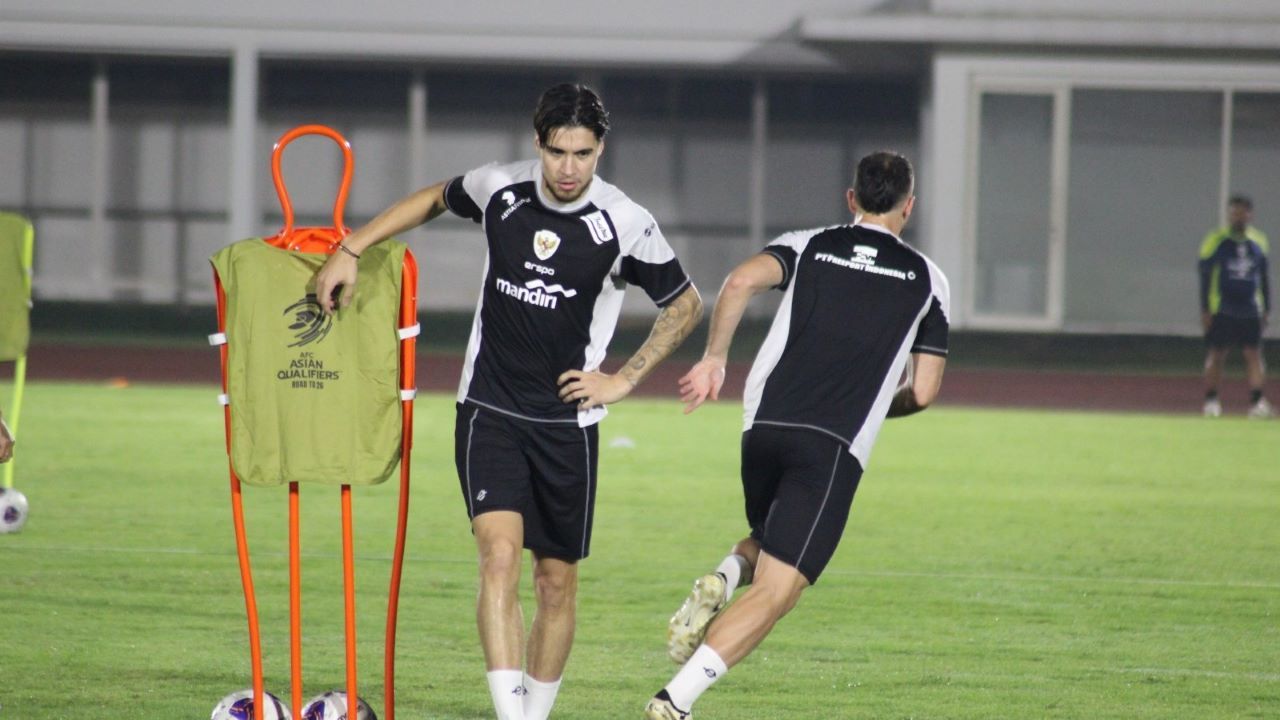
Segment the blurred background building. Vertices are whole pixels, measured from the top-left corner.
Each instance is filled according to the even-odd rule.
[[[274,233],[282,221],[267,167],[273,141],[293,125],[323,122],[346,134],[356,150],[356,175],[346,223],[355,226],[409,191],[489,161],[533,157],[530,117],[538,93],[553,82],[578,79],[599,88],[615,120],[599,172],[653,212],[705,293],[712,294],[726,271],[780,231],[846,221],[841,193],[860,154],[896,148],[917,162],[920,206],[906,237],[936,259],[952,280],[954,326],[972,329],[1182,335],[1199,333],[1194,264],[1199,242],[1234,191],[1254,196],[1257,226],[1280,236],[1280,5],[1272,0],[1193,1],[1013,0],[650,0],[630,3],[235,0],[6,0],[0,7],[0,206],[29,216],[37,227],[36,300],[199,307],[214,301],[207,256],[232,240]],[[449,216],[408,237],[423,265],[422,307],[466,312],[475,305],[482,265],[481,235],[468,223]],[[328,224],[341,158],[328,140],[309,138],[292,145],[283,165],[301,224]],[[628,311],[649,310],[635,292]]]

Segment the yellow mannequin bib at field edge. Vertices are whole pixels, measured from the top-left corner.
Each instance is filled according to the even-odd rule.
[[[30,292],[29,271],[31,263],[32,226],[26,219],[16,214],[0,212],[0,361],[12,361],[26,356],[30,338]]]
[[[314,276],[328,255],[286,251],[256,238],[233,243],[210,258],[226,293],[227,388],[231,413],[231,463],[239,479],[250,485],[277,485],[293,482],[363,485],[382,483],[394,471],[402,450],[397,321],[401,298],[402,267],[407,246],[391,239],[365,251],[358,265],[358,290],[353,304],[328,317],[313,296]]]

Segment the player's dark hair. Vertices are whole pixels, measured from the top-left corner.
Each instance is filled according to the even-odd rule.
[[[855,172],[854,187],[855,196],[859,207],[864,213],[881,214],[888,212],[909,196],[913,187],[913,170],[909,161],[903,155],[890,151],[879,151],[866,156],[859,161]]]
[[[1253,207],[1252,199],[1248,196],[1241,194],[1236,194],[1229,197],[1228,205],[1237,205],[1242,206],[1247,210],[1252,211]]]
[[[545,144],[553,130],[563,127],[581,127],[591,130],[597,140],[603,140],[609,129],[609,115],[595,91],[583,84],[563,83],[550,88],[542,94],[535,111],[533,121],[536,136],[540,144]]]

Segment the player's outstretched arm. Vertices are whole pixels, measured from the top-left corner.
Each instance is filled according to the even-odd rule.
[[[703,303],[695,286],[691,285],[661,310],[646,341],[616,374],[570,370],[559,376],[560,398],[567,403],[576,403],[587,409],[619,401],[625,397],[687,338],[702,317]]]
[[[684,410],[685,414],[693,413],[708,397],[716,401],[725,379],[727,358],[733,337],[751,297],[781,283],[784,278],[782,266],[774,256],[762,253],[742,263],[727,276],[713,310],[707,345],[703,358],[680,379],[681,400],[686,403]]]
[[[441,182],[406,196],[343,239],[341,248],[332,254],[318,272],[316,278],[316,297],[327,314],[350,304],[353,298],[357,276],[356,265],[357,257],[367,248],[389,237],[399,234],[431,220],[445,211],[444,193],[445,183]],[[334,290],[342,288],[340,298],[334,298]]]
[[[909,378],[896,392],[887,415],[889,417],[900,417],[916,413],[925,409],[934,401],[939,393],[946,361],[945,357],[926,353],[914,353],[911,357],[911,373]]]

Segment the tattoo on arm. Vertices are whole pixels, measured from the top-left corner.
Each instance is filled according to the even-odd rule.
[[[701,299],[696,289],[691,285],[685,291],[659,313],[649,337],[619,372],[634,386],[638,385],[653,369],[673,352],[688,336],[701,319],[703,308]]]

